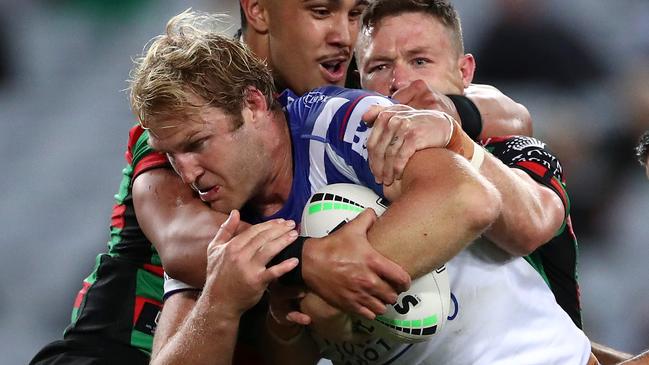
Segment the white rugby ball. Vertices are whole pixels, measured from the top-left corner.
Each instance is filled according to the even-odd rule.
[[[446,268],[442,267],[413,281],[409,290],[400,294],[395,305],[389,305],[385,314],[379,316],[373,321],[359,319],[355,325],[355,329],[374,335],[378,335],[399,341],[412,343],[426,341],[440,331],[446,322],[450,306],[450,289],[448,276]],[[327,235],[355,217],[366,208],[373,208],[377,215],[381,215],[386,209],[388,202],[366,187],[352,184],[332,184],[317,190],[311,197],[304,208],[300,228],[301,235],[315,237],[322,237]]]

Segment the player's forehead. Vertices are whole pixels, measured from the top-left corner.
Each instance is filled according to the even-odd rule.
[[[161,116],[157,127],[150,129],[148,143],[152,148],[161,152],[168,153],[179,152],[183,151],[198,138],[202,138],[217,133],[221,133],[223,129],[227,129],[228,124],[230,120],[225,112],[219,108],[211,107],[203,107],[186,113],[174,115]]]
[[[406,12],[406,13],[385,17],[378,22],[374,28],[363,32],[363,36],[367,37],[366,44],[368,57],[375,56],[382,56],[393,53],[400,53],[408,55],[419,53],[430,53],[438,51],[441,46],[450,46],[450,35],[448,31],[440,21],[434,17],[422,12]]]
[[[361,5],[368,5],[371,0],[294,0],[303,5],[307,5],[324,4],[333,6],[344,7],[351,7]]]
[[[307,9],[318,6],[325,6],[332,10],[346,10],[358,7],[363,7],[369,5],[370,0],[269,0],[276,9],[292,10],[290,9]]]
[[[189,140],[203,128],[198,123],[175,120],[168,120],[169,124],[161,128],[153,128],[149,130],[149,135],[148,142],[149,146],[158,151],[166,153],[169,153],[182,150]]]
[[[385,37],[386,33],[404,37],[413,34],[418,34],[417,39],[429,37],[431,35],[443,35],[448,36],[447,28],[440,19],[433,15],[422,11],[406,11],[401,13],[387,16],[379,20],[371,31],[374,35],[382,33]]]

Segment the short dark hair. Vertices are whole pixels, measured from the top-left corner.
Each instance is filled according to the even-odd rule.
[[[641,165],[645,166],[649,155],[649,130],[648,130],[640,137],[638,145],[636,147],[636,155],[638,160]]]
[[[460,52],[464,54],[464,47],[462,33],[461,22],[457,12],[449,1],[443,0],[373,0],[363,13],[362,20],[362,30],[371,29],[378,25],[384,18],[391,16],[397,16],[406,13],[418,12],[430,15],[436,18],[446,27],[453,32],[453,37]]]

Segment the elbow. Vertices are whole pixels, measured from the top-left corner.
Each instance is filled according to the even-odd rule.
[[[556,231],[554,226],[546,224],[541,216],[536,218],[527,215],[522,215],[510,220],[515,223],[509,223],[509,228],[502,229],[504,222],[500,218],[498,223],[486,234],[488,238],[504,250],[513,256],[526,256],[532,253],[552,239]]]
[[[520,229],[518,234],[514,235],[508,240],[509,242],[499,245],[513,256],[526,256],[532,253],[548,241],[543,235],[541,235],[539,230],[532,227],[528,229]]]
[[[509,229],[504,231],[509,233],[504,238],[507,243],[504,248],[512,254],[522,256],[528,255],[535,251],[548,242],[554,237],[563,224],[565,217],[565,212],[563,204],[555,194],[547,189],[543,188],[538,190],[540,194],[538,204],[533,206],[529,206],[525,209],[515,209],[509,214],[514,214],[509,220]]]
[[[185,250],[179,248],[173,250],[173,254],[168,255],[165,257],[161,256],[161,260],[166,274],[171,277],[186,283],[195,287],[201,287],[205,284],[206,263],[205,259],[200,257],[195,256]]]
[[[186,278],[187,274],[182,265],[180,260],[174,255],[167,255],[167,257],[163,257],[161,254],[161,259],[163,267],[165,272],[169,277],[183,281],[183,278]]]
[[[185,282],[189,281],[187,266],[191,259],[183,249],[181,245],[177,243],[173,244],[169,242],[175,242],[172,238],[173,234],[169,235],[166,235],[162,237],[158,237],[158,242],[152,242],[157,251],[166,274],[171,277]]]
[[[182,259],[178,258],[179,253],[172,247],[168,247],[160,248],[156,247],[163,267],[166,274],[173,278],[181,280],[184,275],[183,268],[181,264]]]
[[[514,234],[513,236],[517,237],[516,247],[519,247],[520,252],[518,253],[522,256],[528,255],[535,251],[548,242],[553,238],[563,222],[563,220],[559,218],[553,219],[547,216],[540,214],[534,219],[528,219],[529,223],[522,227],[520,235]]]
[[[531,115],[529,111],[526,107],[521,104],[517,104],[519,111],[519,124],[520,122],[519,131],[519,135],[529,136],[533,136],[533,130],[532,119]]]
[[[496,220],[500,214],[502,206],[502,200],[499,192],[490,182],[481,177],[477,186],[473,186],[468,192],[462,194],[464,200],[463,216],[465,220],[465,224],[473,230],[477,236],[481,234],[489,228]]]

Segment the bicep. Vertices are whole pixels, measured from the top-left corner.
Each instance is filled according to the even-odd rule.
[[[171,169],[166,168],[146,171],[138,176],[133,183],[132,191],[135,211],[138,218],[138,223],[149,240],[155,243],[163,243],[165,234],[184,206],[194,206],[194,209],[208,209],[194,194],[190,187],[183,183],[179,176]]]
[[[189,186],[183,183],[179,176],[171,169],[155,169],[143,173],[136,178],[133,184],[133,202],[139,225],[146,236],[154,245],[162,256],[166,250],[179,244],[202,238],[199,233],[203,232],[205,243],[209,242],[216,233],[221,223],[228,217],[224,214],[214,211],[202,202]]]
[[[481,139],[490,137],[508,135],[524,135],[531,136],[533,131],[531,115],[526,107],[507,96],[493,86],[472,84],[465,91],[465,96],[469,98],[477,107],[482,117],[483,125],[482,131],[480,135]]]

